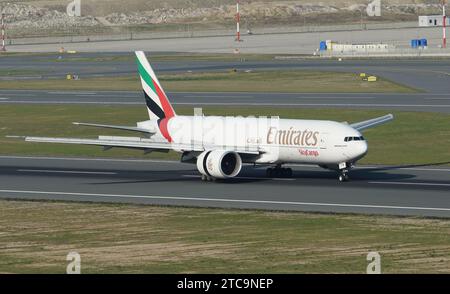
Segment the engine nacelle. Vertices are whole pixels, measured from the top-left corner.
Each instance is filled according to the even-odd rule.
[[[205,151],[197,157],[197,167],[200,173],[204,175],[212,177],[221,179],[235,177],[240,171],[242,167],[242,160],[239,154],[233,151],[215,150]]]

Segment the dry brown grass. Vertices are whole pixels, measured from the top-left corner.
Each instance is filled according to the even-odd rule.
[[[154,273],[278,273],[287,272],[344,273],[348,272],[363,273],[367,265],[365,258],[369,251],[379,251],[382,257],[382,272],[393,273],[450,273],[450,220],[371,216],[333,215],[184,208],[107,204],[15,201],[0,201],[0,272],[22,273],[39,272],[63,273],[67,265],[66,256],[70,250],[81,254],[82,273],[135,273],[139,272]]]

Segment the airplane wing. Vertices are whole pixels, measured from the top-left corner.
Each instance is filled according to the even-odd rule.
[[[394,118],[393,114],[389,114],[387,115],[364,121],[351,124],[350,126],[359,131],[360,131],[377,126],[385,123],[390,121],[394,119]]]
[[[90,123],[86,123],[74,122],[71,124],[77,125],[93,127],[106,128],[124,130],[137,132],[146,133],[151,135],[155,134],[155,132],[147,129],[136,127],[125,126],[113,125],[96,124]]]
[[[27,136],[22,138],[24,138],[26,142],[53,143],[74,144],[102,146],[107,150],[114,147],[136,149],[143,150],[147,152],[153,151],[166,152],[173,149],[177,150],[195,152],[202,152],[210,148],[197,143],[188,144],[170,143],[166,141],[156,141],[151,139],[136,137],[108,136],[99,136],[98,139],[65,138],[41,137],[37,137]],[[232,149],[241,154],[254,155],[258,155],[262,153],[262,151],[255,149],[239,149]]]
[[[148,151],[168,151],[175,148],[187,151],[204,151],[203,147],[196,145],[184,144],[173,144],[162,141],[156,141],[144,138],[136,137],[110,136],[99,136],[98,139],[67,138],[39,137],[26,136],[24,138],[26,142],[53,143],[74,144],[87,145],[102,146],[108,149],[115,147],[137,149]]]

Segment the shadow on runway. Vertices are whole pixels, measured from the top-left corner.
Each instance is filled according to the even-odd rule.
[[[446,165],[450,164],[450,160],[446,162],[429,163],[423,164],[418,164],[402,165],[382,166],[373,168],[363,168],[357,169],[361,171],[364,170],[380,171],[385,170],[391,170],[402,169],[411,168],[430,167],[437,166]]]
[[[151,183],[192,183],[201,182],[200,176],[195,167],[191,168],[164,170],[150,170],[88,169],[69,168],[71,172],[65,173],[68,168],[50,168],[56,173],[25,172],[22,170],[28,170],[38,169],[34,166],[0,166],[0,175],[26,177],[41,177],[47,180],[78,178],[84,180],[90,180],[85,184],[92,185],[113,185],[128,184]],[[269,182],[273,185],[290,185],[294,184],[311,185],[334,185],[337,181],[337,172],[323,169],[299,168],[294,169],[292,180],[286,181],[266,177],[265,167],[259,166],[245,165],[237,178],[216,181],[228,185],[248,183],[262,183]],[[386,166],[371,168],[360,168],[352,170],[349,173],[352,184],[363,183],[370,181],[396,181],[408,179],[418,178],[417,172],[405,168],[409,168],[444,165],[450,163],[450,161],[417,165],[406,165]],[[110,172],[113,174],[101,174],[105,172]],[[39,169],[46,169],[42,165]],[[90,173],[82,173],[86,171]]]
[[[257,168],[250,166],[244,166],[238,177],[224,180],[216,180],[217,183],[231,185],[235,184],[254,183],[260,183],[269,182],[273,184],[292,184],[301,181],[302,185],[307,184],[315,185],[322,184],[333,184],[337,183],[337,172],[326,170],[301,170],[295,169],[293,175],[290,181],[283,181],[279,178],[266,178],[265,169]],[[176,171],[150,171],[146,172],[138,171],[118,175],[114,178],[119,178],[123,180],[106,181],[91,183],[93,185],[105,185],[147,183],[192,183],[201,182],[199,173],[194,170]],[[396,173],[391,170],[365,169],[357,169],[350,172],[351,182],[356,183],[360,183],[377,180],[389,181],[395,181],[415,178],[416,175],[408,173]]]

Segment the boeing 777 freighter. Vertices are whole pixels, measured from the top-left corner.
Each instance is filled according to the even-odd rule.
[[[366,155],[368,148],[367,142],[360,132],[364,130],[392,120],[392,114],[353,124],[322,120],[283,119],[276,117],[228,117],[196,115],[192,116],[182,116],[176,114],[155,74],[142,51],[136,52],[138,68],[150,120],[138,122],[135,127],[85,123],[73,123],[78,125],[125,130],[140,133],[141,137],[100,136],[96,139],[55,138],[41,137],[25,137],[25,141],[94,145],[103,146],[105,150],[115,147],[140,149],[146,152],[159,151],[165,152],[172,150],[181,153],[181,161],[195,163],[203,181],[210,181],[235,177],[239,174],[244,163],[270,166],[267,170],[267,177],[289,177],[293,174],[291,168],[283,168],[282,165],[296,163],[318,165],[324,168],[337,171],[339,181],[348,181],[348,172],[357,161]]]

